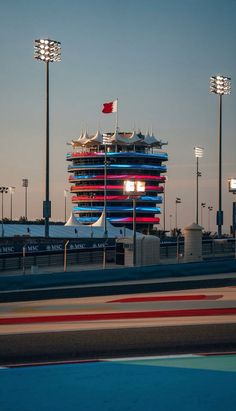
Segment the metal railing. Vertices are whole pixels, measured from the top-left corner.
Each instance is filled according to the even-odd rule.
[[[15,256],[0,256],[0,272],[7,271],[29,271],[33,267],[40,267],[44,269],[58,267],[63,271],[64,259],[64,251],[55,253],[45,253],[30,255],[24,254],[22,249],[22,254]],[[68,271],[70,266],[78,266],[78,268],[88,265],[102,265],[103,259],[103,250],[90,249],[88,250],[75,250],[68,252],[66,258],[67,269]],[[224,240],[220,241],[216,240],[207,241],[203,241],[203,259],[207,259],[223,257],[235,257],[235,240]],[[177,242],[165,243],[161,243],[160,254],[161,263],[175,262],[179,262],[183,261],[184,253],[184,241],[179,241],[177,254]],[[114,246],[107,249],[107,263],[116,263],[116,250]]]

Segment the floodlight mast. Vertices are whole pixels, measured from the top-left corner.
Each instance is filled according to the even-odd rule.
[[[0,192],[2,195],[2,218],[1,216],[2,223],[2,237],[4,237],[4,222],[3,224],[4,218],[4,194],[7,194],[9,189],[9,187],[7,187],[1,186],[0,188]]]
[[[136,266],[137,261],[136,256],[136,201],[141,195],[145,195],[145,183],[144,181],[134,180],[125,180],[124,183],[123,193],[129,196],[133,201],[133,266]]]
[[[221,238],[222,234],[223,219],[222,200],[222,96],[231,94],[231,78],[226,76],[217,75],[210,78],[210,92],[219,95],[219,122],[218,129],[219,151],[219,178],[218,187],[219,185],[218,192],[219,190],[218,197],[218,204],[217,219],[218,233],[218,237]]]
[[[48,39],[36,39],[34,45],[34,58],[41,61],[45,62],[46,66],[46,165],[45,188],[45,200],[43,203],[43,216],[45,220],[45,237],[49,237],[49,219],[51,216],[51,202],[49,198],[49,62],[57,62],[61,61],[61,43],[57,41]]]
[[[198,224],[199,208],[199,177],[201,177],[201,173],[199,170],[199,158],[202,158],[203,156],[203,148],[199,147],[195,147],[194,149],[196,160],[196,224]]]

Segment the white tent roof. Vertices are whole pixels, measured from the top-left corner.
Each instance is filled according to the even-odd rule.
[[[103,142],[103,137],[99,130],[98,130],[96,134],[92,137],[90,139],[91,142],[96,141],[102,144]]]
[[[88,146],[92,144],[98,145],[103,144],[103,136],[107,135],[109,144],[116,144],[131,145],[135,143],[141,145],[156,146],[160,148],[163,144],[167,144],[167,142],[164,142],[153,135],[153,132],[151,136],[148,131],[145,137],[137,135],[135,131],[132,133],[120,133],[117,129],[114,134],[101,134],[99,129],[94,136],[89,136],[87,132],[81,134],[77,140],[72,140],[70,144],[75,148],[79,146]]]
[[[108,237],[122,237],[124,236],[129,237],[133,236],[133,231],[124,227],[116,227],[114,226],[107,220],[106,226],[108,234]],[[104,233],[104,220],[105,218],[104,209],[99,219],[89,227],[100,228],[101,230],[101,227]],[[137,232],[137,237],[142,236],[144,235],[142,234]]]
[[[73,213],[71,213],[70,217],[66,223],[65,226],[81,226],[81,225],[75,217]]]

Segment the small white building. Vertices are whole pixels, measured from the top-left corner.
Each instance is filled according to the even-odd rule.
[[[136,238],[136,266],[142,266],[155,265],[160,263],[160,240],[158,237],[149,235],[141,235]],[[116,240],[117,244],[123,244],[123,264],[126,266],[133,266],[133,237],[125,237]],[[122,252],[120,246],[119,248],[120,252]]]

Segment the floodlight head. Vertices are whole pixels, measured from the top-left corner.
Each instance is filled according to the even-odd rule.
[[[195,157],[198,158],[202,158],[203,156],[203,151],[204,149],[200,147],[194,147]]]
[[[8,187],[0,187],[0,193],[7,193],[8,191]]]
[[[10,194],[14,194],[15,192],[16,187],[12,186],[10,186],[9,189]]]
[[[29,179],[25,178],[23,179],[22,180],[22,186],[26,188],[28,187],[28,180]]]
[[[221,95],[229,95],[231,92],[231,78],[229,77],[224,76],[220,75],[218,75],[210,77],[210,91],[213,93]]]
[[[145,181],[131,180],[124,180],[124,194],[132,195],[133,196],[140,195],[144,195],[145,193]]]
[[[36,39],[34,45],[34,58],[45,62],[56,62],[61,61],[61,43],[57,41],[48,39]]]
[[[229,188],[229,192],[231,192],[235,194],[236,194],[236,178],[232,178],[228,179]]]

